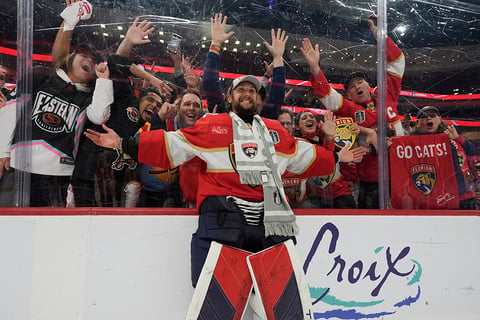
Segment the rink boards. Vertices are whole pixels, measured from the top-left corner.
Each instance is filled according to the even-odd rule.
[[[27,319],[117,319],[183,319],[193,293],[190,280],[190,238],[195,229],[197,218],[193,211],[180,209],[165,211],[150,209],[139,209],[132,211],[87,208],[83,209],[17,209],[1,208],[0,213],[0,252],[2,259],[0,267],[0,319],[22,320]],[[307,276],[315,319],[480,319],[480,276],[478,270],[480,259],[480,221],[478,212],[375,211],[301,210],[296,212],[300,233],[296,247]]]

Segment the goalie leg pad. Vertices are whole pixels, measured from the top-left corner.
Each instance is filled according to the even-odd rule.
[[[273,320],[286,319],[290,320],[295,319],[301,320],[306,319],[313,319],[313,313],[311,309],[311,300],[307,282],[297,255],[292,241],[290,240],[283,243],[267,249],[247,257],[247,262],[253,281],[255,293],[260,296],[268,320]]]
[[[213,241],[204,264],[189,308],[187,314],[186,320],[196,319],[215,320],[240,320],[245,310],[252,287],[252,281],[246,261],[246,257],[251,254],[250,252],[226,246]]]

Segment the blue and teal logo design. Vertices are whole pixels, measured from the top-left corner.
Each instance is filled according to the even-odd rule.
[[[321,255],[322,263],[327,265],[324,274],[315,273],[314,278],[328,280],[329,286],[310,287],[310,294],[313,300],[314,319],[373,319],[386,317],[397,313],[402,308],[410,306],[418,301],[421,295],[420,281],[422,274],[422,266],[417,260],[409,258],[410,247],[406,246],[399,250],[389,247],[379,246],[372,251],[376,261],[368,261],[361,259],[357,259],[353,262],[348,261],[342,254],[337,252],[337,243],[341,233],[333,223],[327,223],[322,226],[312,244],[303,266],[304,272],[308,275],[312,261]],[[323,239],[326,234],[330,241],[327,245],[328,249],[328,256],[333,258],[330,262],[318,249],[321,244],[325,245]],[[352,299],[352,292],[358,292],[357,287],[361,287],[361,293],[358,299]],[[390,282],[390,288],[386,288]]]

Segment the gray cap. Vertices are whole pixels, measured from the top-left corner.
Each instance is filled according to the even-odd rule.
[[[245,75],[247,76],[242,76],[237,78],[233,80],[231,87],[231,90],[234,90],[240,83],[244,82],[248,82],[252,84],[256,89],[257,93],[260,90],[261,86],[261,84],[259,80],[254,76],[250,75]]]
[[[438,108],[434,106],[425,106],[417,112],[417,118],[419,117],[428,111],[433,111],[439,115],[440,115],[440,112]]]

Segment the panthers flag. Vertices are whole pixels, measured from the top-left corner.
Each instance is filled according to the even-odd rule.
[[[450,139],[444,134],[433,134],[431,135],[393,137],[389,152],[390,158],[391,184],[391,206],[396,209],[458,209],[459,201],[457,183],[451,150]]]

